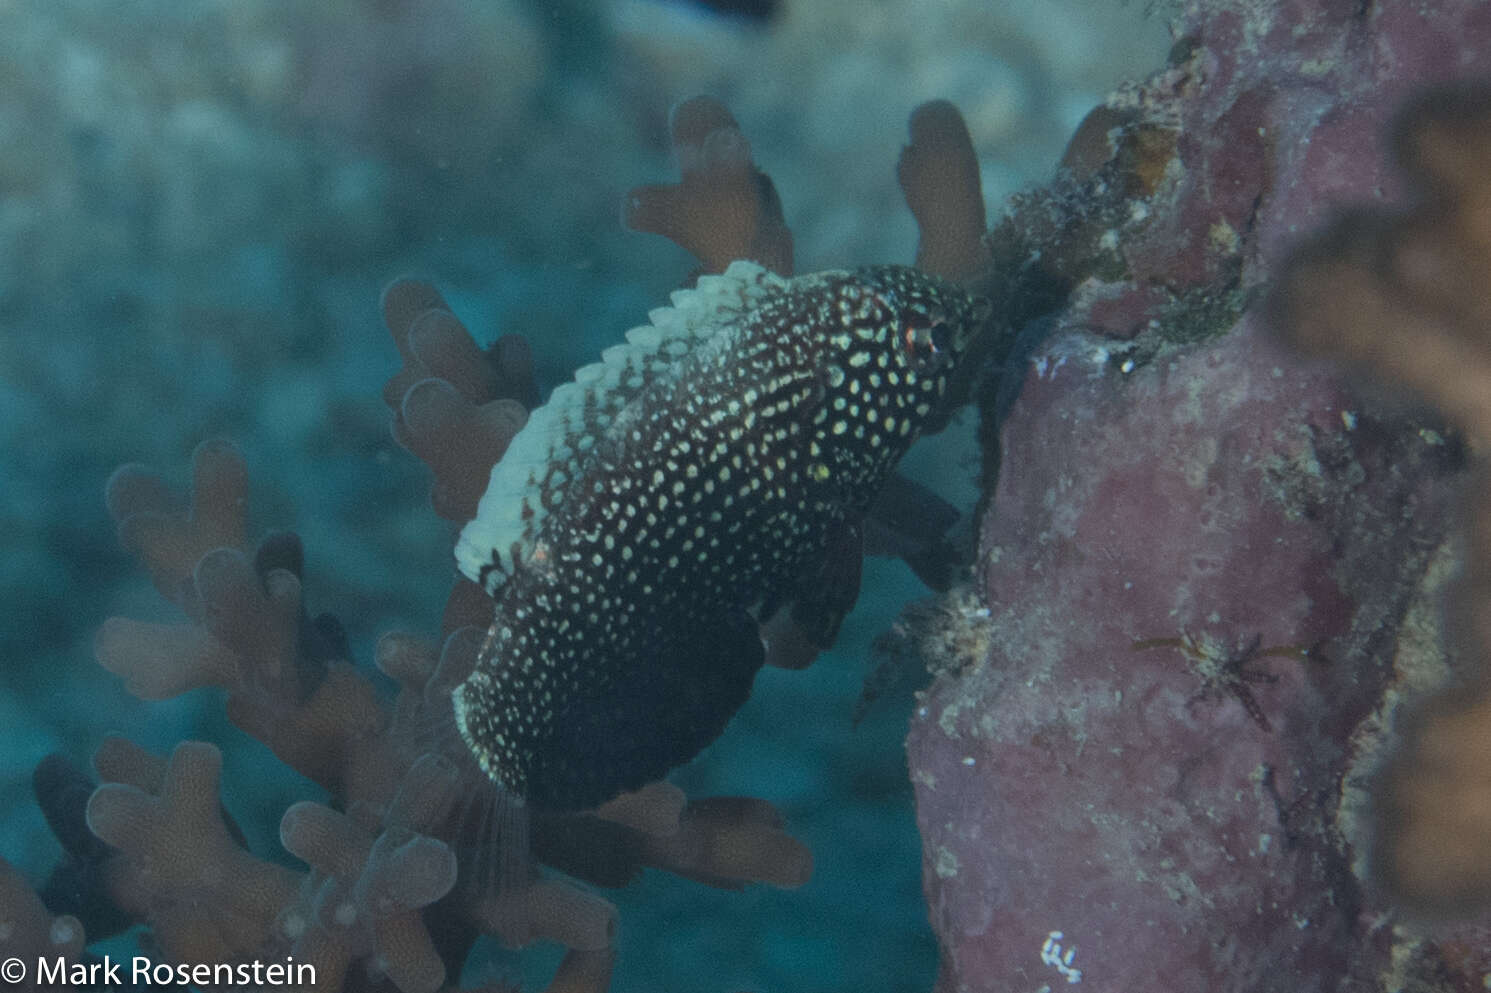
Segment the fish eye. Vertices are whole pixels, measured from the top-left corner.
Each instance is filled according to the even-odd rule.
[[[901,338],[906,356],[915,367],[923,367],[946,361],[951,357],[947,351],[954,341],[952,330],[946,321],[940,317],[918,315],[903,323]]]

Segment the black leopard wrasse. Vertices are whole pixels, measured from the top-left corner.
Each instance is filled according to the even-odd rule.
[[[494,620],[474,672],[452,693],[458,730],[485,773],[517,798],[554,810],[584,810],[661,777],[712,742],[746,698],[765,654],[757,623],[776,607],[807,595],[836,532],[864,516],[891,470],[937,407],[949,376],[980,323],[973,300],[959,289],[908,267],[886,266],[781,278],[748,261],[672,295],[673,302],[557,390],[514,438],[456,548],[460,569],[495,599]]]

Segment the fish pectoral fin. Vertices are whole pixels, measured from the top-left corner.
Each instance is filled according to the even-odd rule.
[[[856,602],[859,594],[864,551],[863,526],[859,520],[845,520],[834,526],[824,554],[803,578],[790,604],[766,618],[762,629],[767,645],[767,662],[775,666],[795,669],[804,667],[835,641],[843,620]]]
[[[951,587],[955,573],[965,556],[946,535],[961,517],[956,508],[929,489],[895,472],[890,477],[868,513],[865,524],[865,554],[900,558],[933,590],[941,592]]]

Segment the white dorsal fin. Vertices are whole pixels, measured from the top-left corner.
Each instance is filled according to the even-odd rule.
[[[751,262],[738,259],[721,274],[700,276],[694,288],[673,292],[670,306],[650,311],[650,324],[628,330],[625,343],[606,348],[599,362],[577,369],[574,380],[555,389],[546,403],[534,409],[493,470],[475,516],[463,529],[455,550],[459,570],[494,596],[518,565],[529,558],[547,512],[561,502],[567,485],[581,476],[595,446],[622,408],[719,330],[732,326],[769,294],[787,287],[790,282]]]

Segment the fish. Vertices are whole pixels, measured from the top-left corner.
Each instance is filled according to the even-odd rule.
[[[784,277],[742,259],[673,297],[536,408],[493,469],[475,516],[462,530],[455,549],[459,570],[493,598],[493,620],[472,671],[451,693],[456,727],[482,771],[518,802],[553,811],[584,811],[665,776],[713,742],[746,699],[767,654],[762,626],[786,606],[819,648],[831,643],[858,590],[859,527],[896,463],[938,411],[950,378],[988,316],[986,302],[913,267],[885,265]]]

